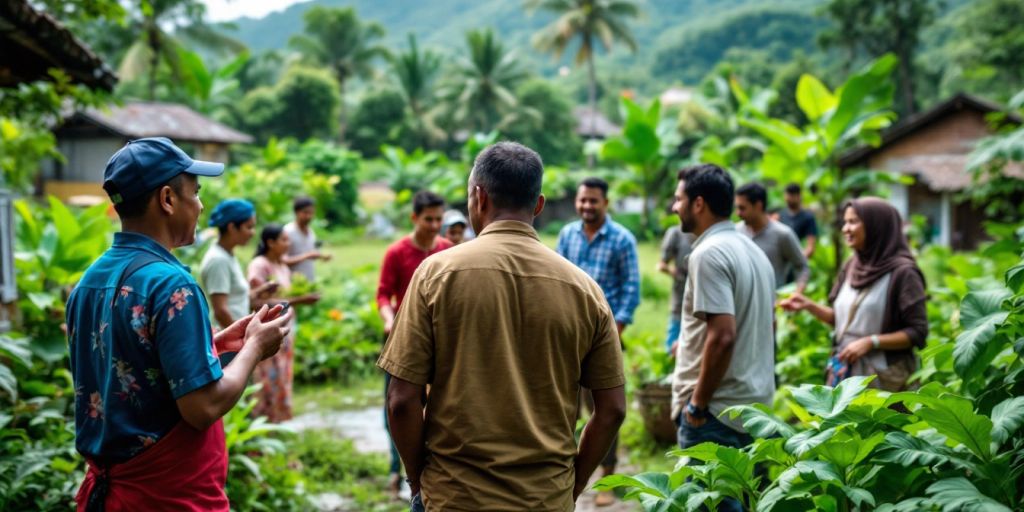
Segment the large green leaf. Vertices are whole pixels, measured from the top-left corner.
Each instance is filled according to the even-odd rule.
[[[836,428],[830,428],[819,432],[812,430],[801,431],[787,440],[784,446],[787,451],[797,457],[801,457],[828,440],[836,434]]]
[[[993,425],[992,431],[993,451],[997,450],[999,446],[1006,442],[1024,423],[1024,396],[1018,396],[1006,400],[996,405],[992,412],[991,418]]]
[[[755,131],[767,139],[784,154],[787,159],[792,162],[803,162],[807,157],[807,147],[800,143],[804,133],[785,121],[774,119],[765,120],[741,118],[738,123]]]
[[[804,113],[810,121],[815,122],[831,110],[835,108],[837,101],[835,97],[821,81],[812,75],[805,74],[800,77],[797,85],[796,96],[798,106]]]
[[[768,407],[762,404],[736,406],[726,409],[724,413],[729,414],[731,418],[741,417],[743,421],[743,426],[750,435],[756,438],[766,439],[777,435],[787,439],[796,434],[796,430],[786,422],[774,415]]]
[[[970,292],[961,303],[960,320],[964,330],[957,338],[953,354],[954,358],[954,368],[958,375],[965,379],[971,379],[981,374],[1003,347],[997,342],[997,329],[1007,318],[1008,312],[1002,309],[1002,303],[1011,296],[1011,292],[1004,288]]]
[[[886,89],[888,78],[897,63],[897,58],[890,53],[872,62],[863,70],[854,75],[837,90],[838,103],[833,114],[829,117],[825,132],[829,140],[829,145],[833,147],[856,119],[874,110],[878,110],[880,105],[884,108],[891,104],[891,88]],[[875,94],[880,98],[871,100]]]
[[[920,466],[934,466],[948,461],[951,453],[945,446],[937,445],[903,432],[890,432],[885,435],[885,440],[873,460],[898,464],[909,467]]]
[[[974,412],[973,402],[965,398],[948,393],[937,397],[910,392],[893,395],[905,404],[920,404],[920,407],[914,410],[915,414],[938,432],[952,440],[960,443],[983,461],[989,461],[991,457],[991,447],[993,422],[987,417]]]
[[[952,512],[1011,512],[1010,508],[983,494],[968,480],[962,477],[956,477],[940,480],[929,486],[926,492],[931,496],[933,500],[941,505],[943,511]]]
[[[885,438],[884,432],[876,432],[865,440],[850,425],[837,430],[837,434],[814,449],[815,456],[830,462],[842,470],[859,463],[870,455],[877,445],[882,443]]]
[[[596,482],[593,488],[597,490],[609,490],[619,488],[625,489],[628,497],[636,496],[640,494],[647,494],[661,498],[665,498],[672,494],[669,475],[663,473],[651,472],[634,476],[620,475],[609,475]]]
[[[792,397],[809,412],[823,418],[830,418],[843,412],[854,399],[867,388],[873,376],[859,376],[846,379],[833,388],[827,386],[806,384],[791,389]]]

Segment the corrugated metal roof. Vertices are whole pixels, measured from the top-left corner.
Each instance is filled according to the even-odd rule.
[[[158,102],[128,102],[123,106],[112,105],[106,110],[91,108],[74,114],[70,120],[83,120],[94,123],[130,139],[146,137],[164,136],[176,141],[196,143],[220,143],[224,144],[249,143],[253,142],[253,137],[208,118],[184,105]]]
[[[69,30],[47,13],[36,10],[25,0],[2,0],[0,4],[0,50],[0,87],[12,87],[24,82],[50,79],[47,69],[54,68],[62,70],[75,81],[94,88],[112,90],[117,81],[116,77],[100,58],[96,55]]]

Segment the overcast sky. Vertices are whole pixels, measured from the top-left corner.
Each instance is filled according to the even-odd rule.
[[[206,5],[208,21],[227,21],[246,16],[256,18],[260,18],[273,11],[277,11],[304,0],[201,0]]]

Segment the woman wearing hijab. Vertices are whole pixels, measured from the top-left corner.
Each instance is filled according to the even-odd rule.
[[[279,423],[292,418],[292,394],[294,347],[294,333],[298,330],[293,321],[291,335],[284,340],[278,353],[258,364],[253,373],[253,381],[262,383],[262,387],[258,393],[258,403],[252,412],[258,416],[266,416],[271,423]],[[287,292],[291,285],[291,269],[283,260],[288,253],[290,242],[287,232],[279,224],[269,224],[263,228],[255,256],[248,266],[248,275],[250,287],[256,288],[271,283],[277,283],[281,291]],[[307,305],[319,301],[319,294],[310,294],[303,296],[286,299],[290,305]],[[283,299],[270,299],[278,302]]]
[[[924,348],[928,330],[924,277],[916,263],[903,234],[900,215],[894,207],[879,198],[868,197],[849,201],[845,204],[842,231],[846,244],[855,252],[843,267],[829,296],[831,307],[819,304],[797,293],[779,304],[787,311],[807,310],[818,319],[834,327],[833,351],[826,369],[828,384],[833,386],[843,379],[854,375],[878,375],[871,385],[891,392],[905,389],[910,375],[919,366],[913,348]]]

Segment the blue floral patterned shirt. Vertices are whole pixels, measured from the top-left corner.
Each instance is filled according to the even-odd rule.
[[[628,324],[632,323],[634,312],[640,302],[640,277],[636,239],[630,231],[606,216],[606,221],[598,231],[593,240],[588,241],[581,221],[575,221],[565,226],[560,232],[556,249],[558,253],[580,268],[596,281],[603,291],[618,323]]]
[[[71,367],[75,388],[76,449],[86,457],[104,462],[118,463],[130,459],[158,441],[181,420],[176,399],[222,377],[221,365],[213,353],[211,323],[204,295],[187,267],[180,263],[170,252],[150,238],[136,233],[116,233],[112,247],[88,268],[70,296],[66,311]],[[148,252],[161,260],[139,268],[116,290],[122,274],[137,255]]]

